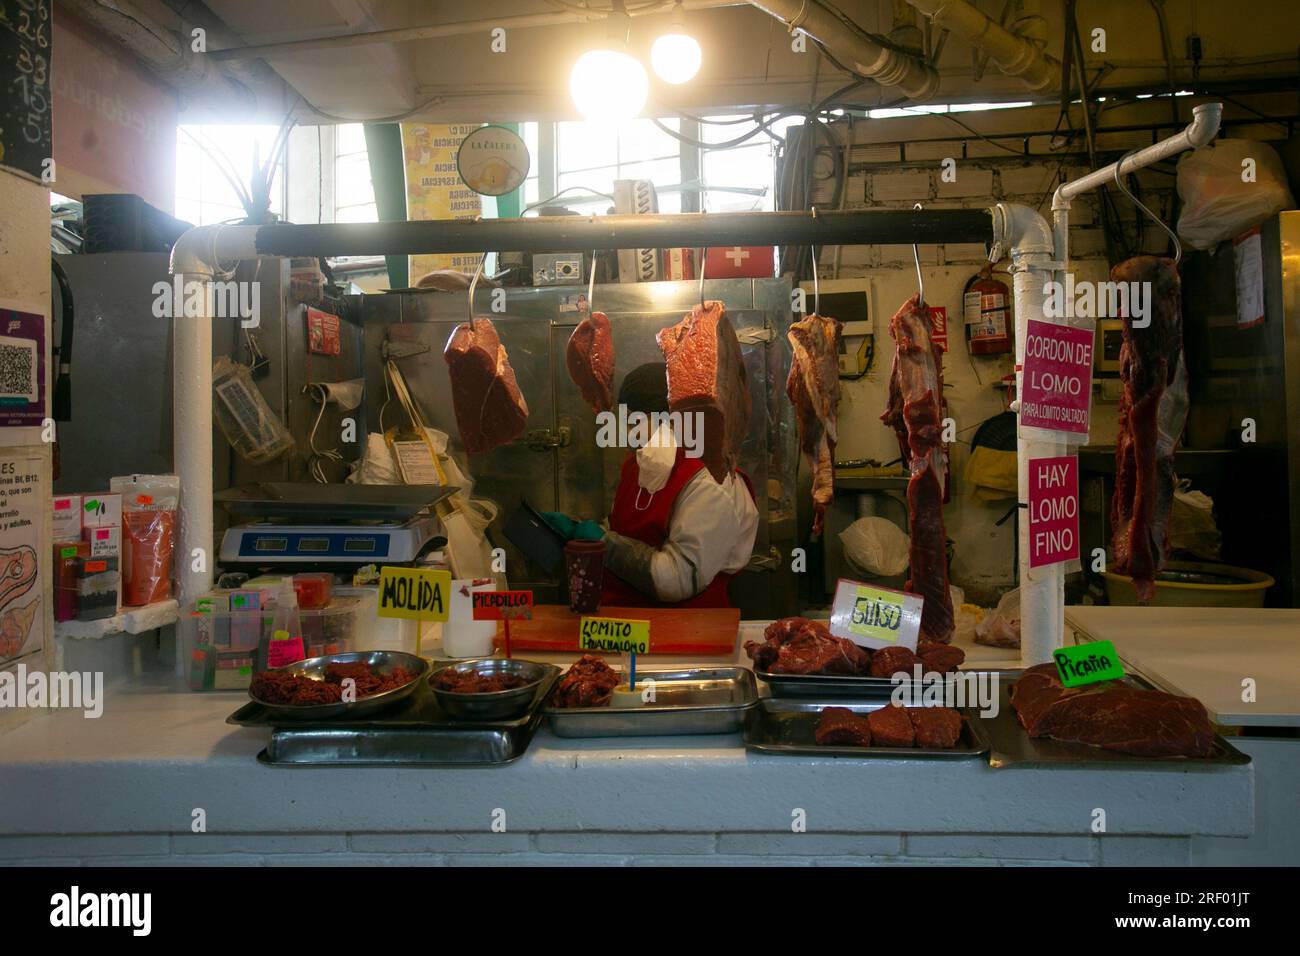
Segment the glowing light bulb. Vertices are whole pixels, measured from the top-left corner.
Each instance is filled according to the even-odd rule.
[[[637,116],[644,108],[648,95],[648,78],[642,65],[627,53],[609,49],[598,49],[583,53],[576,62],[571,73],[570,90],[574,104],[584,118],[595,121],[620,121]]]
[[[702,53],[699,43],[690,35],[680,32],[672,32],[658,37],[652,46],[651,53],[651,64],[657,76],[664,81],[671,84],[680,84],[691,80],[699,71],[702,61]]]

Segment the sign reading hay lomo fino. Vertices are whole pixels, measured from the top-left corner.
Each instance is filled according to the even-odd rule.
[[[1028,519],[1029,565],[1033,568],[1077,560],[1079,556],[1078,460],[1074,455],[1030,460],[1028,469],[1029,513]]]
[[[1021,427],[1038,428],[1086,438],[1089,431],[1094,335],[1093,331],[1030,319],[1027,324],[1019,423]]]
[[[595,617],[581,617],[578,649],[584,652],[591,651],[609,653],[630,653],[649,654],[650,621],[646,620],[635,620]]]

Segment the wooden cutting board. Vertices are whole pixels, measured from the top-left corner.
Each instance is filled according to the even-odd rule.
[[[740,611],[734,608],[653,608],[601,607],[598,616],[650,621],[650,654],[734,654],[739,631]],[[538,605],[533,608],[533,619],[511,621],[511,650],[577,651],[580,616],[570,612],[566,606]],[[504,625],[498,627],[497,647],[504,645]]]

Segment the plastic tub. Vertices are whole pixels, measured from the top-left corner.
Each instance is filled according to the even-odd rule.
[[[248,686],[252,677],[251,662],[263,632],[269,637],[274,617],[274,606],[269,604],[257,610],[229,611],[229,591],[214,591],[199,600],[177,623],[179,660],[193,690],[234,689]],[[374,589],[336,589],[330,604],[324,608],[299,610],[305,650],[308,658],[368,648],[368,642],[376,616],[377,598]],[[217,674],[218,670],[234,670],[233,674]]]
[[[1170,561],[1156,576],[1155,595],[1149,606],[1172,607],[1263,607],[1266,590],[1275,584],[1274,578],[1263,572],[1216,563]],[[1103,573],[1110,604],[1131,606],[1140,604],[1131,577],[1108,571]]]

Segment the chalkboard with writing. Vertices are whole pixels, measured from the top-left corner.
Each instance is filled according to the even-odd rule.
[[[52,156],[50,71],[52,45],[51,0],[0,0],[0,145],[0,164],[19,170],[37,178],[41,178],[45,160]]]

